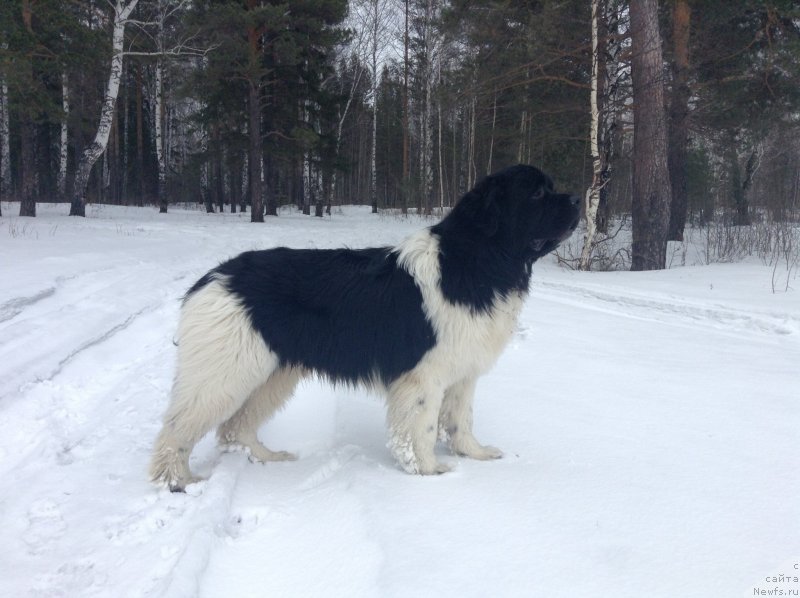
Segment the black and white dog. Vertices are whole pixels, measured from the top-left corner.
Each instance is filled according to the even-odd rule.
[[[579,220],[578,198],[554,192],[551,179],[532,166],[518,165],[487,177],[463,197],[440,223],[418,232],[396,246],[370,249],[299,250],[283,248],[246,252],[213,269],[190,288],[184,298],[177,337],[177,369],[170,403],[155,445],[150,472],[153,479],[179,491],[193,481],[187,460],[196,442],[216,425],[221,444],[243,446],[253,459],[263,462],[294,459],[293,454],[268,450],[257,438],[258,427],[287,402],[300,378],[314,373],[337,383],[364,385],[383,391],[387,395],[389,446],[401,466],[409,473],[437,474],[449,468],[436,460],[434,448],[438,436],[447,440],[453,453],[483,460],[502,457],[499,449],[479,444],[472,434],[472,401],[477,378],[491,368],[512,334],[527,293],[533,263],[552,250],[573,232]]]

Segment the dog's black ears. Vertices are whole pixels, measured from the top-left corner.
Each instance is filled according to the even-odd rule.
[[[488,237],[494,236],[499,228],[500,209],[498,203],[500,191],[500,184],[495,176],[487,176],[462,198],[460,202],[463,214],[470,220],[472,224]]]

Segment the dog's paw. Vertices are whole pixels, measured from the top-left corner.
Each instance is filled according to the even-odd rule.
[[[453,445],[453,452],[458,455],[480,460],[491,460],[498,459],[503,457],[503,452],[499,449],[493,446],[485,445],[487,446],[480,445],[476,442],[471,443],[466,443],[462,445]]]
[[[285,451],[272,451],[263,447],[253,447],[249,447],[250,449],[248,457],[251,462],[261,463],[287,461],[296,461],[298,457],[293,453]]]
[[[298,459],[295,454],[285,451],[273,451],[267,448],[260,442],[256,440],[235,439],[226,438],[220,445],[222,452],[244,452],[247,456],[250,462],[257,463],[262,463],[285,461],[294,461]]]
[[[204,478],[193,476],[189,476],[189,477],[177,479],[163,480],[170,492],[175,493],[186,493],[186,487],[190,485],[205,481]]]
[[[480,460],[491,460],[498,459],[502,458],[504,453],[499,449],[493,446],[486,445],[488,446],[481,446],[479,451],[474,454],[468,455],[469,457]]]
[[[420,467],[418,473],[421,475],[438,475],[452,471],[453,466],[449,464],[439,462],[435,462],[430,466]]]

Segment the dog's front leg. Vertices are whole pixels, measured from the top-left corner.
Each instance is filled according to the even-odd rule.
[[[448,388],[445,392],[439,416],[439,434],[448,442],[451,449],[454,453],[476,459],[483,460],[496,459],[502,457],[502,451],[492,446],[481,445],[475,438],[472,431],[473,423],[472,406],[476,382],[476,378],[469,378],[461,381]]]
[[[404,375],[390,386],[388,398],[388,424],[390,437],[389,447],[400,465],[409,473],[427,475],[444,473],[450,470],[450,466],[437,461],[434,452],[437,436],[437,421],[443,398],[443,388],[422,381],[422,377],[416,375],[412,372]]]

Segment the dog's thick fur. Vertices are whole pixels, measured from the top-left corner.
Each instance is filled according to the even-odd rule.
[[[533,263],[571,234],[578,222],[578,198],[554,193],[551,180],[532,166],[519,165],[489,176],[467,193],[441,222],[411,236],[395,247],[354,250],[297,250],[282,248],[244,253],[210,271],[191,288],[184,299],[178,331],[177,369],[171,401],[155,446],[151,467],[152,479],[180,491],[193,480],[187,461],[196,442],[216,425],[221,444],[243,446],[256,461],[294,460],[290,453],[269,451],[257,438],[257,428],[285,404],[301,377],[315,373],[337,383],[366,385],[386,392],[388,407],[389,446],[402,468],[411,473],[432,474],[448,470],[433,455],[437,435],[447,440],[453,452],[480,460],[501,457],[501,450],[479,444],[472,434],[472,401],[477,378],[492,366],[512,334],[528,288]]]

